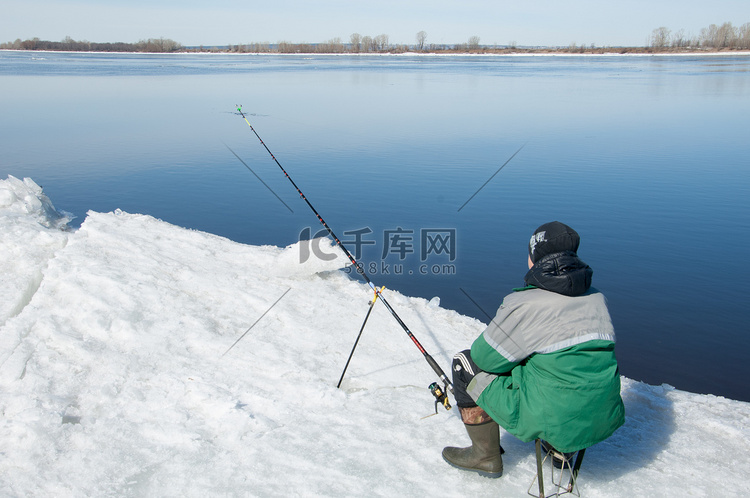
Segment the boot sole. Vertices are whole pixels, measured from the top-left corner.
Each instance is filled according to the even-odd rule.
[[[455,468],[462,470],[476,473],[483,477],[490,478],[498,478],[503,475],[503,471],[495,472],[491,472],[478,469],[460,466],[450,461],[443,456],[444,461]]]

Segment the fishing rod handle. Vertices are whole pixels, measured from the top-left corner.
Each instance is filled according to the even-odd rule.
[[[432,357],[432,356],[425,352],[424,356],[426,360],[431,367],[450,392],[453,393],[453,386],[442,369]]]

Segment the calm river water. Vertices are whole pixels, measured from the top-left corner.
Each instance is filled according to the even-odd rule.
[[[618,335],[618,357],[623,375],[639,380],[750,401],[747,360],[750,342],[748,293],[750,230],[750,56],[606,56],[602,57],[169,55],[0,52],[0,176],[32,177],[59,208],[74,213],[79,224],[88,210],[139,212],[245,243],[288,245],[322,228],[234,108],[240,103],[255,129],[333,230],[360,258],[374,283],[428,299],[439,295],[442,305],[487,322],[509,289],[523,284],[528,236],[542,223],[557,219],[574,227],[583,237],[579,254],[594,270],[594,284],[607,295]]]

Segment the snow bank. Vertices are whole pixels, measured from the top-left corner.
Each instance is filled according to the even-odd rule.
[[[442,446],[469,442],[454,410],[427,417],[435,410],[427,386],[436,379],[426,362],[383,306],[375,307],[340,390],[335,387],[368,307],[371,290],[339,270],[346,260],[299,262],[299,247],[246,246],[212,235],[173,226],[146,215],[89,212],[79,231],[65,231],[66,215],[58,213],[36,184],[11,177],[0,182],[0,238],[2,307],[0,313],[0,496],[432,496],[446,492],[468,496],[524,496],[535,472],[533,445],[504,434],[505,476],[495,481],[453,469],[441,460]],[[588,450],[579,481],[583,496],[717,495],[744,489],[744,477],[749,474],[750,404],[717,397],[699,395],[622,379],[628,421],[613,437]],[[447,369],[453,353],[467,346],[484,325],[426,300],[387,291],[389,301],[436,360]]]
[[[38,185],[28,178],[23,181],[9,175],[7,180],[0,181],[0,205],[2,236],[0,240],[0,273],[2,280],[0,287],[0,327],[8,317],[17,315],[30,300],[40,285],[43,271],[48,260],[52,258],[56,251],[64,247],[68,236],[64,231],[72,216],[66,213],[59,213]],[[5,342],[5,338],[0,335],[0,341]]]

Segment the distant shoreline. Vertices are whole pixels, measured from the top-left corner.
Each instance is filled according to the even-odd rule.
[[[212,45],[200,44],[186,45],[166,37],[141,39],[136,42],[94,42],[86,40],[76,40],[67,35],[62,41],[43,40],[37,37],[0,43],[0,49],[31,51],[44,51],[126,53],[177,53],[302,54],[336,55],[342,54],[361,55],[554,55],[632,55],[666,55],[743,54],[750,51],[750,22],[736,28],[730,21],[720,25],[712,24],[702,29],[697,36],[686,36],[684,30],[673,31],[663,26],[653,30],[646,44],[630,46],[621,45],[571,44],[567,45],[519,44],[515,41],[504,44],[480,44],[480,36],[471,36],[465,43],[426,43],[427,34],[424,30],[416,33],[416,44],[390,43],[388,34],[373,36],[352,33],[347,43],[339,36],[320,42],[303,42],[299,43],[283,40],[273,43],[265,41],[235,44],[220,44]]]
[[[615,48],[609,49],[599,48],[580,51],[567,49],[530,49],[473,51],[469,52],[455,51],[441,51],[437,52],[423,51],[383,52],[282,52],[274,51],[252,52],[239,52],[227,50],[184,50],[169,52],[124,51],[101,51],[93,50],[85,51],[71,50],[13,49],[1,48],[0,52],[11,52],[37,54],[52,53],[74,54],[141,55],[204,55],[208,56],[217,55],[244,56],[274,55],[281,56],[351,56],[374,57],[398,57],[409,56],[442,57],[523,56],[566,56],[570,57],[601,56],[739,56],[750,56],[750,51],[721,49],[717,50],[687,50],[673,51],[667,50],[657,51],[646,48]]]

